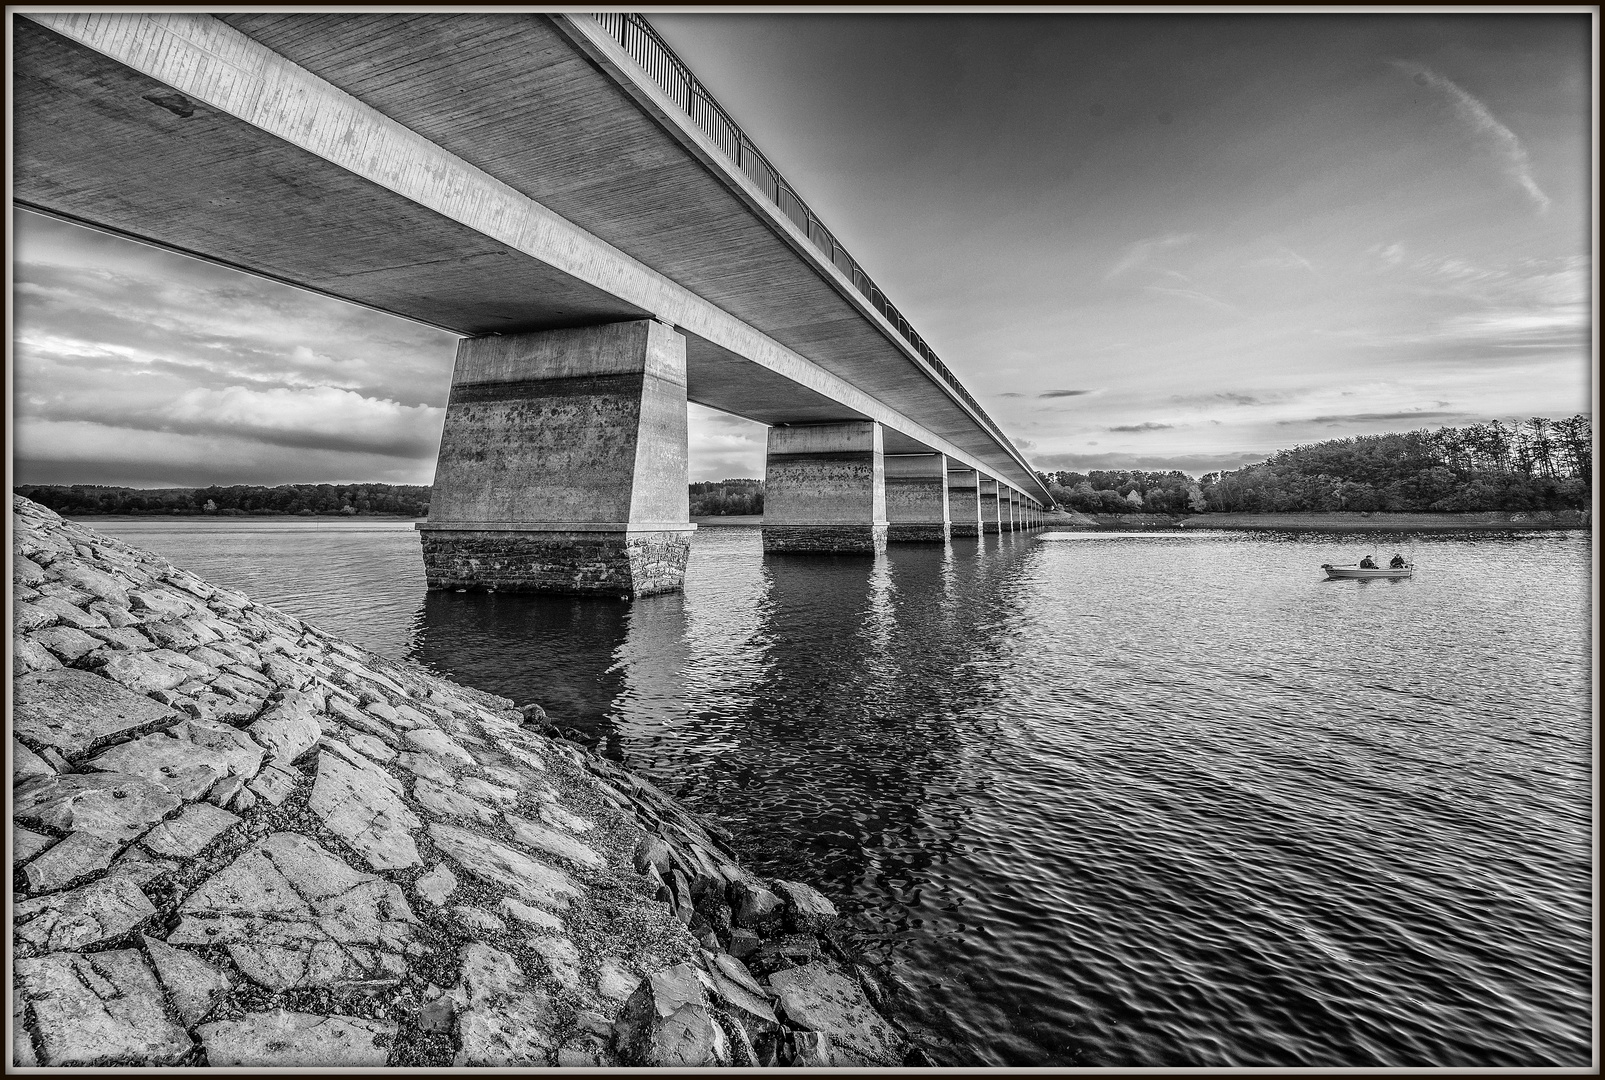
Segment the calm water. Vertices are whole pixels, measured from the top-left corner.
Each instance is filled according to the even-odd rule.
[[[1591,1060],[1591,752],[1588,534],[1550,533],[1422,538],[1402,547],[1422,567],[1414,581],[1324,582],[1318,564],[1356,560],[1370,542],[1347,537],[1220,533],[992,537],[869,557],[763,557],[755,528],[704,529],[697,534],[684,595],[625,602],[427,593],[410,523],[95,521],[100,527],[390,655],[410,656],[469,683],[543,706],[730,827],[756,869],[820,883],[897,977],[899,1018],[931,1040],[940,1063],[1010,1065],[1588,1066]]]

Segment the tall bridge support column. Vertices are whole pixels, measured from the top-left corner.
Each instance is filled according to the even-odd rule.
[[[465,339],[459,344],[427,522],[419,523],[428,588],[639,596],[681,590],[694,525],[689,522],[685,339],[664,323],[642,320],[586,327]]]
[[[981,516],[979,475],[975,470],[959,468],[948,472],[947,477],[950,517],[950,536],[955,537],[974,537],[981,534]]]
[[[764,552],[881,553],[886,549],[888,531],[882,427],[874,421],[854,421],[828,424],[770,427],[768,437],[764,513],[762,527]]]
[[[1001,530],[999,481],[982,477],[979,482],[979,491],[981,514],[982,532],[989,535],[998,534]]]
[[[943,453],[885,456],[885,491],[888,525],[887,539],[891,543],[914,542],[946,543],[949,536],[949,509],[947,475],[947,458]]]
[[[1022,527],[1022,505],[1019,493],[1011,489],[1008,496],[1009,501],[1010,531],[1020,531]]]

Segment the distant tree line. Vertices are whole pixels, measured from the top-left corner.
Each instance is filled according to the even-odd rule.
[[[1509,426],[1494,420],[1485,424],[1330,440],[1280,451],[1266,461],[1228,472],[1208,473],[1196,482],[1180,472],[1103,471],[1040,474],[1059,504],[1087,513],[1294,512],[1335,511],[1462,512],[1586,509],[1591,497],[1592,437],[1590,417],[1578,415],[1560,421],[1537,417]]]
[[[99,485],[20,485],[14,491],[63,515],[175,515],[179,516],[382,515],[421,517],[428,515],[430,487],[374,483],[345,485],[217,486],[197,488],[142,489]],[[691,516],[762,514],[763,510],[763,481],[754,479],[731,479],[690,484]]]
[[[428,514],[430,493],[429,486],[373,483],[344,485],[218,486],[199,488],[140,489],[94,485],[21,485],[13,491],[64,515],[118,514],[123,515],[241,516],[379,515],[421,517]]]
[[[1205,509],[1204,495],[1200,483],[1181,471],[1149,472],[1138,470],[1094,470],[1087,473],[1068,471],[1039,474],[1057,504],[1085,513],[1152,513],[1181,514],[1199,512]]]
[[[690,516],[752,515],[763,513],[764,491],[763,481],[754,479],[727,479],[716,482],[702,482],[690,484]]]
[[[1485,424],[1330,440],[1280,451],[1266,461],[1229,472],[1210,473],[1197,480],[1180,471],[1103,470],[1038,473],[1057,504],[1085,513],[1309,512],[1318,511],[1463,512],[1585,509],[1591,498],[1592,433],[1590,417],[1580,414],[1560,421],[1536,417],[1510,426],[1494,420]],[[13,490],[63,515],[345,515],[427,516],[430,487],[371,483],[150,489],[92,485],[20,485]],[[764,512],[764,482],[748,478],[689,484],[690,516],[753,515]]]

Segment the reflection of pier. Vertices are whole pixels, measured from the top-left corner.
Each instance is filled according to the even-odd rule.
[[[623,677],[613,661],[626,636],[632,605],[597,598],[430,592],[418,617],[411,658],[462,682],[524,702],[540,702],[556,722],[586,729],[606,715],[623,687]]]
[[[836,878],[846,893],[921,872],[952,845],[954,824],[928,820],[920,813],[929,793],[964,783],[955,768],[996,743],[998,681],[1011,671],[1009,624],[1019,617],[1016,582],[1036,547],[1008,535],[955,540],[945,545],[900,545],[872,558],[810,554],[763,555],[756,529],[732,529],[707,537],[691,593],[619,602],[603,598],[432,592],[422,613],[415,658],[483,688],[544,705],[555,721],[590,733],[602,747],[737,831],[742,848],[780,875],[809,863]],[[773,831],[776,820],[795,824],[782,836]]]
[[[832,234],[639,16],[342,13],[19,13],[13,45],[16,203],[437,326],[461,335],[424,546],[430,587],[640,595],[681,589],[688,544],[686,401],[693,401],[771,425],[766,550],[878,552],[893,544],[1034,527],[1048,494],[1028,462]]]

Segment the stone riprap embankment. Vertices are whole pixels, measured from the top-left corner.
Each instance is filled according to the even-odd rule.
[[[21,497],[14,499],[13,739],[14,1065],[377,1066],[902,1065],[909,1050],[904,1036],[875,1011],[880,987],[836,945],[834,907],[805,884],[760,880],[739,866],[718,827],[701,821],[647,782],[573,744],[542,734],[540,712],[359,649],[295,618],[70,522]]]

